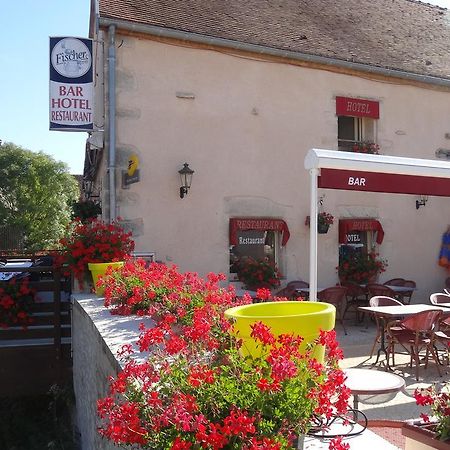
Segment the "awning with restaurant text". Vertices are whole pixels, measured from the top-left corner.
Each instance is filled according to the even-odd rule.
[[[237,230],[246,231],[247,230],[272,231],[282,232],[282,246],[285,246],[290,237],[290,233],[287,225],[285,221],[281,219],[265,218],[230,218],[229,227],[229,236],[231,245],[237,245]]]

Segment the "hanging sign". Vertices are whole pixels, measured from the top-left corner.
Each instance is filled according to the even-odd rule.
[[[343,97],[336,97],[336,115],[341,116],[364,117],[379,119],[379,102],[363,99]]]
[[[137,155],[132,154],[128,161],[128,169],[122,172],[122,184],[123,188],[127,188],[129,185],[140,181],[139,160]]]
[[[92,52],[92,39],[69,37],[50,37],[50,87],[49,91],[50,97],[49,113],[50,130],[67,131],[93,131],[93,75]]]

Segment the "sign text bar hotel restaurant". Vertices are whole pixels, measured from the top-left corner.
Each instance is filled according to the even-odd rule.
[[[354,98],[342,97],[336,97],[336,115],[341,116],[366,117],[375,119],[379,119],[379,102],[370,100]]]
[[[50,97],[50,130],[93,131],[93,75],[92,52],[92,40],[88,39],[71,37],[50,37],[50,87],[49,91]]]

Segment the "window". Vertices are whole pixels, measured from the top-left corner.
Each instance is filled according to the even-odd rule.
[[[339,266],[345,258],[346,260],[353,255],[360,254],[367,254],[377,249],[377,246],[383,242],[384,236],[384,231],[379,221],[375,219],[370,219],[364,218],[362,219],[340,219],[339,224]]]
[[[279,268],[279,233],[275,231],[265,231],[251,230],[247,231],[237,231],[237,245],[230,245],[230,275],[233,276],[237,271],[239,262],[247,258],[251,258],[257,261],[267,261],[278,266]]]
[[[342,116],[338,116],[338,149],[344,151],[352,151],[354,145],[366,141],[375,142],[375,120],[368,118]]]
[[[264,218],[231,218],[230,223],[229,260],[229,269],[231,279],[236,279],[236,275],[239,263],[247,258],[251,258],[258,261],[263,260],[275,264],[283,274],[283,268],[281,259],[282,249],[286,244],[290,235],[287,225],[282,219]]]
[[[336,97],[336,114],[338,122],[338,149],[345,151],[354,151],[354,145],[364,142],[376,142],[376,125],[379,118],[379,102],[371,100],[355,98],[341,97]]]
[[[339,249],[339,266],[343,260],[346,260],[354,255],[359,254],[367,254],[374,249],[375,244],[373,238],[373,231],[361,231],[351,230],[347,235],[347,244],[340,244]]]

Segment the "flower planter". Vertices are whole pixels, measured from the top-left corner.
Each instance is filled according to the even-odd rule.
[[[432,424],[419,424],[405,423],[402,428],[402,433],[405,438],[405,450],[426,450],[430,449],[445,450],[450,450],[450,440],[444,441],[436,439]]]
[[[326,234],[328,232],[329,228],[329,224],[325,223],[318,223],[317,228],[317,229],[318,234]]]
[[[305,348],[306,344],[316,339],[319,335],[320,330],[328,331],[334,328],[336,311],[333,305],[321,302],[310,302],[286,301],[284,302],[269,302],[238,306],[225,311],[225,316],[234,319],[234,328],[239,337],[243,339],[242,354],[257,357],[261,356],[261,349],[251,337],[251,325],[257,322],[262,322],[271,328],[272,333],[276,335],[292,333],[304,337],[302,347]],[[314,352],[314,357],[321,362],[324,358],[324,350],[323,346],[317,346]]]
[[[104,276],[106,272],[109,267],[113,267],[113,269],[117,269],[123,266],[125,262],[121,261],[119,262],[97,263],[88,263],[88,267],[91,272],[92,277],[95,289],[96,296],[103,296],[104,292],[104,288],[101,288],[96,285],[98,281],[100,276]]]

